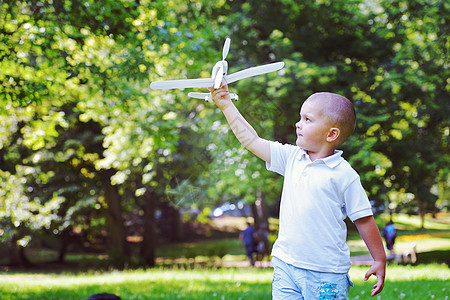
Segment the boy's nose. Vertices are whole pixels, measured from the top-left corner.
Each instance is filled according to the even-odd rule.
[[[296,128],[300,128],[301,126],[301,122],[299,121],[295,124]]]

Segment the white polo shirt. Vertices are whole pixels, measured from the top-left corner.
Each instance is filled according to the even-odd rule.
[[[302,148],[292,145],[283,145],[277,142],[270,142],[271,162],[266,164],[267,169],[278,173],[284,176],[284,181],[281,199],[279,221],[279,234],[272,250],[272,255],[284,261],[297,267],[322,272],[347,273],[351,265],[350,258],[350,251],[346,243],[347,229],[344,220],[347,216],[353,221],[363,217],[372,215],[371,205],[360,181],[359,175],[342,156],[342,151],[335,151],[334,155],[311,162],[309,156]]]

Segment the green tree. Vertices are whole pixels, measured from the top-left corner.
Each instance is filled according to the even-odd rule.
[[[351,162],[360,173],[370,198],[383,202],[392,200],[390,191],[404,195],[413,195],[414,202],[410,203],[410,207],[416,207],[421,214],[434,209],[437,196],[431,195],[431,188],[438,183],[439,174],[449,174],[444,167],[449,158],[445,150],[448,145],[448,106],[445,102],[448,97],[448,83],[441,79],[448,77],[448,62],[444,59],[449,46],[446,37],[449,5],[444,1],[417,1],[401,2],[394,5],[388,1],[316,1],[300,3],[293,1],[265,1],[259,4],[234,0],[226,24],[242,24],[232,32],[242,43],[240,59],[244,57],[250,60],[247,64],[256,64],[281,59],[287,64],[282,72],[283,77],[276,81],[265,81],[258,86],[258,81],[239,83],[239,88],[250,92],[244,97],[267,109],[267,98],[278,104],[267,110],[274,116],[272,123],[273,136],[283,142],[293,142],[294,134],[293,124],[298,118],[298,111],[302,101],[310,94],[316,91],[331,90],[345,95],[354,101],[359,117],[356,134],[343,146]],[[261,119],[264,127],[271,123]]]
[[[126,236],[135,233],[144,236],[139,259],[147,265],[153,266],[158,229],[173,231],[172,239],[180,237],[178,209],[196,208],[200,210],[224,200],[241,198],[277,204],[280,178],[264,170],[264,164],[244,150],[231,134],[219,110],[209,103],[188,99],[184,90],[156,91],[148,89],[151,81],[170,79],[208,77],[215,62],[220,59],[223,40],[229,34],[233,42],[228,57],[231,73],[246,67],[281,60],[287,65],[280,71],[233,83],[229,88],[240,95],[238,107],[262,137],[294,143],[294,126],[302,102],[313,92],[329,90],[341,93],[353,100],[359,117],[356,133],[343,147],[348,158],[360,174],[370,198],[421,214],[434,210],[437,196],[444,197],[448,180],[448,114],[449,70],[446,58],[449,6],[445,1],[400,1],[394,5],[388,1],[316,1],[302,2],[287,0],[248,1],[214,1],[198,0],[148,1],[104,0],[1,2],[0,47],[0,240],[8,241],[14,263],[27,264],[23,249],[34,238],[43,233],[62,239],[60,257],[64,257],[64,238],[74,229],[95,237],[100,228],[107,228],[110,253],[120,267],[128,251]],[[165,224],[154,216],[158,208],[172,220]]]
[[[447,166],[449,160],[448,147],[448,129],[450,108],[447,103],[450,89],[449,83],[444,80],[450,76],[446,54],[449,49],[447,34],[449,29],[448,20],[450,5],[445,1],[402,1],[395,7],[381,1],[385,18],[383,26],[394,42],[392,46],[393,55],[390,64],[382,66],[379,71],[382,78],[374,89],[391,97],[394,104],[389,119],[381,123],[380,129],[385,137],[383,149],[379,148],[392,162],[392,167],[387,173],[386,183],[396,191],[392,196],[396,203],[423,216],[428,212],[436,212],[437,195],[432,193],[432,187],[437,185],[442,178],[446,183],[449,175]],[[413,197],[403,196],[399,202],[398,191]]]
[[[149,265],[154,264],[154,252],[156,237],[154,214],[158,203],[166,199],[165,194],[176,183],[173,178],[180,168],[175,161],[181,161],[177,150],[181,130],[195,131],[193,122],[186,122],[186,118],[198,105],[177,100],[186,98],[185,93],[164,94],[152,92],[147,88],[152,80],[189,75],[189,71],[203,72],[202,66],[209,53],[210,39],[202,39],[217,33],[203,13],[212,10],[216,4],[198,2],[172,1],[168,3],[144,1],[137,2],[121,1],[17,1],[13,4],[2,3],[1,37],[2,41],[1,129],[4,133],[0,150],[4,182],[18,180],[15,188],[2,184],[2,194],[21,193],[21,201],[12,196],[8,198],[29,212],[28,203],[35,202],[34,214],[40,216],[41,206],[55,198],[59,201],[52,212],[57,216],[47,227],[56,228],[65,214],[85,205],[100,206],[106,217],[113,256],[119,259],[127,253],[125,218],[132,218],[134,206],[144,211],[144,261]],[[4,231],[13,232],[19,225],[36,232],[44,227],[41,223],[9,222]],[[30,167],[36,175],[51,165],[56,168],[46,173],[45,182],[38,176],[29,176]],[[14,214],[4,199],[0,208],[5,215]],[[85,137],[77,134],[78,127],[87,128]],[[87,149],[91,143],[99,145],[93,152]],[[38,193],[32,186],[46,189],[44,193]],[[27,174],[16,171],[25,167]]]

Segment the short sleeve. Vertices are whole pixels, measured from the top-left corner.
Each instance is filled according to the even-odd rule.
[[[361,218],[373,215],[372,208],[370,204],[369,200],[365,191],[361,184],[359,176],[351,182],[344,192],[344,198],[346,210],[347,215],[350,219],[353,222]]]
[[[270,163],[266,162],[266,166],[267,170],[275,172],[283,176],[285,175],[286,165],[290,154],[294,146],[290,145],[284,145],[278,142],[275,142],[271,141],[270,144],[270,151],[271,161]]]

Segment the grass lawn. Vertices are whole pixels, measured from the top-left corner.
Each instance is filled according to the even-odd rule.
[[[74,300],[86,299],[92,294],[105,292],[117,294],[124,299],[271,299],[271,283],[272,269],[228,268],[216,270],[179,270],[161,269],[98,273],[68,274],[46,274],[0,273],[0,294],[2,300],[33,299],[57,299]],[[430,264],[417,266],[388,266],[388,275],[384,291],[377,299],[448,299],[449,291],[448,279],[450,271],[447,265]],[[369,299],[371,287],[374,282],[374,278],[365,283],[362,279],[368,267],[355,267],[349,272],[355,287],[350,290],[349,299]]]
[[[227,262],[246,261],[245,256],[237,238],[229,238],[218,240],[209,240],[192,243],[173,244],[157,248],[157,252],[159,268],[144,270],[111,271],[107,272],[89,271],[74,273],[34,272],[0,272],[0,300],[33,299],[72,299],[83,300],[93,294],[106,292],[118,295],[124,299],[271,299],[272,268],[227,267],[215,268],[221,263],[228,267]],[[393,264],[388,264],[385,289],[376,299],[449,299],[450,287],[448,283],[450,272],[448,265],[435,263],[421,265],[421,259],[425,257],[427,262],[436,261],[436,257],[444,256],[448,259],[450,248],[450,223],[447,214],[437,219],[427,218],[425,223],[427,230],[420,229],[420,220],[416,216],[394,215],[394,221],[398,227],[399,235],[395,248],[398,254],[410,248],[412,242],[416,243],[420,265],[412,266],[404,266]],[[362,281],[368,266],[353,266],[349,272],[354,285],[349,294],[349,299],[372,299],[369,293],[376,279],[374,277],[367,282]],[[352,255],[368,254],[367,250],[358,233],[350,229],[348,241]],[[87,268],[82,267],[76,270],[90,270],[106,258],[94,255],[91,257],[70,255],[67,260],[74,263],[82,261]],[[376,218],[380,227],[386,223],[386,216],[381,216]],[[32,257],[48,257],[52,254],[35,252]],[[276,239],[273,233],[271,240]],[[189,268],[195,265],[194,270]]]
[[[429,264],[414,266],[403,266],[388,264],[386,278],[385,287],[382,293],[374,298],[377,299],[438,299],[447,299],[450,294],[450,287],[448,283],[450,272],[448,265],[444,264]],[[350,275],[354,285],[349,294],[349,299],[374,299],[370,297],[370,291],[375,281],[373,277],[366,282],[363,281],[364,275],[367,271],[369,267],[359,266],[353,266],[350,271]]]

